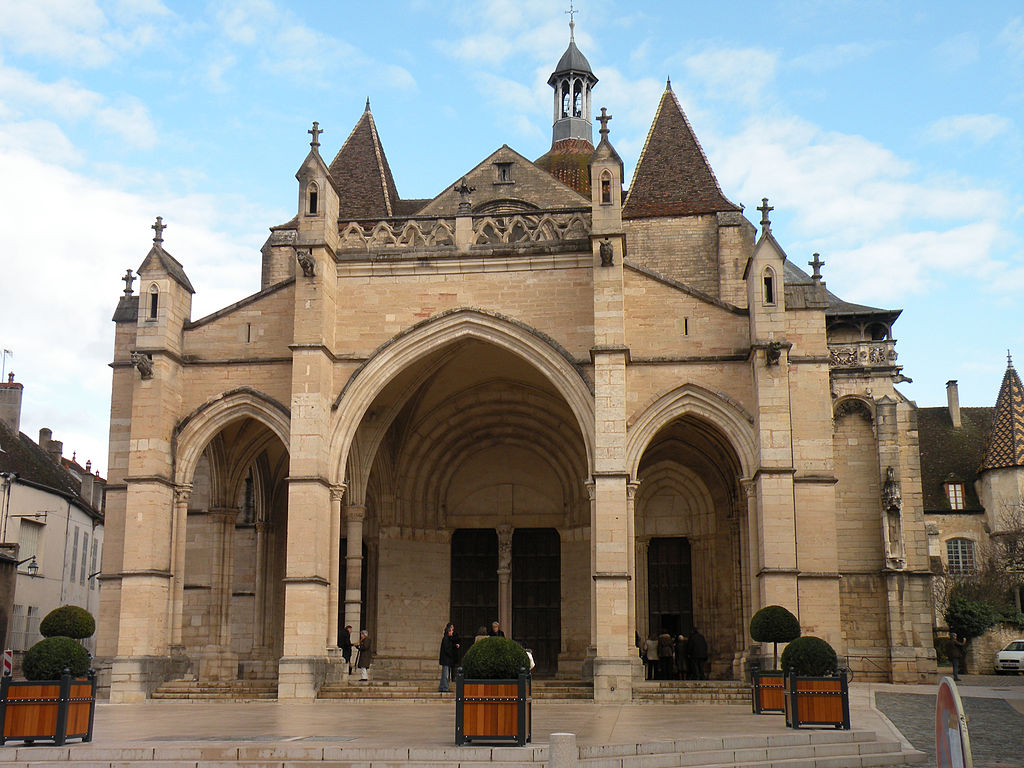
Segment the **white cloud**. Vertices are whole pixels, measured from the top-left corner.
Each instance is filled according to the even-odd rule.
[[[1024,17],[1015,17],[1004,27],[999,36],[999,40],[1007,49],[1012,55],[1024,61]]]
[[[734,49],[723,48],[709,50],[686,57],[683,62],[693,81],[702,83],[709,97],[733,100],[749,106],[759,104],[774,83],[778,62],[776,54],[758,48]]]
[[[940,142],[956,142],[962,140],[966,140],[976,144],[983,144],[1012,129],[1012,121],[1005,117],[993,114],[968,114],[947,117],[937,120],[926,129],[925,135],[930,140]]]
[[[21,117],[21,110],[27,106],[41,107],[58,119],[73,121],[89,121],[105,131],[114,133],[133,146],[148,148],[157,144],[157,132],[144,105],[133,97],[121,97],[113,103],[104,95],[82,87],[67,79],[46,83],[18,69],[0,64],[0,115],[9,120]]]

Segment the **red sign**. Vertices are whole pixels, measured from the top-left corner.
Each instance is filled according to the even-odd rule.
[[[941,680],[937,694],[935,726],[936,759],[938,768],[974,768],[966,717],[956,684],[951,678],[945,677]]]

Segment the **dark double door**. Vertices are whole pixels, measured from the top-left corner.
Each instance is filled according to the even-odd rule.
[[[511,559],[511,637],[532,651],[536,665],[535,674],[546,675],[556,673],[560,647],[561,596],[560,587],[560,542],[556,529],[518,529],[513,532]],[[488,627],[499,616],[498,559],[498,537],[493,529],[460,529],[453,534],[451,546],[451,618],[462,637],[471,638],[480,627]]]
[[[683,537],[651,538],[648,550],[648,598],[650,635],[657,635],[664,630],[674,637],[681,633],[688,636],[694,627],[691,560],[691,550],[689,540]]]

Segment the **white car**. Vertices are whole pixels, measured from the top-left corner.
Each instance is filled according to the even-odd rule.
[[[996,653],[994,666],[996,674],[1011,673],[1019,673],[1024,672],[1024,639],[1017,639],[1012,641],[1004,648]]]

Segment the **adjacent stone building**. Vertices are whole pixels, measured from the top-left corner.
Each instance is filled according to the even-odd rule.
[[[99,654],[109,669],[113,701],[137,700],[172,677],[277,679],[280,698],[311,698],[338,670],[339,627],[366,627],[375,639],[377,668],[406,676],[435,674],[439,633],[450,618],[465,636],[494,619],[534,652],[540,674],[593,679],[598,701],[628,700],[639,669],[637,638],[699,627],[710,643],[712,677],[737,678],[760,652],[746,632],[753,611],[780,603],[799,615],[804,631],[829,640],[861,675],[906,682],[934,674],[928,556],[913,405],[894,388],[902,380],[891,330],[899,312],[845,303],[826,288],[816,254],[809,274],[790,261],[771,229],[767,199],[757,228],[723,192],[673,91],[666,87],[627,192],[604,108],[596,147],[591,121],[596,75],[572,40],[549,80],[554,91],[552,147],[534,163],[504,144],[428,201],[400,198],[369,104],[332,161],[321,155],[318,124],[297,174],[297,216],[272,230],[263,250],[260,291],[204,318],[191,319],[193,286],[164,243],[162,220],[138,274],[138,295],[129,273],[115,316],[108,499]]]

